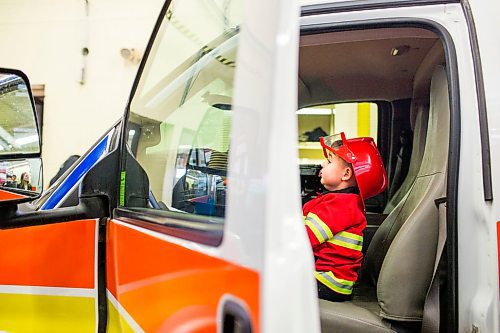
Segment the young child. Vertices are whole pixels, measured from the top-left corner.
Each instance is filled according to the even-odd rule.
[[[303,211],[307,232],[312,246],[315,259],[315,275],[317,282],[319,298],[332,301],[345,301],[351,298],[353,286],[357,279],[357,271],[361,267],[362,259],[363,230],[366,226],[364,200],[384,191],[387,185],[387,178],[383,163],[377,148],[372,138],[358,138],[346,140],[344,133],[320,138],[326,160],[323,164],[320,172],[321,184],[325,187],[326,191],[304,205]]]

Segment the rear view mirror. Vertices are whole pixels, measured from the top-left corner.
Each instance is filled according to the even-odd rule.
[[[42,169],[40,140],[33,99],[28,79],[24,73],[16,70],[0,68],[0,203],[17,203],[32,200],[38,196],[42,189]]]

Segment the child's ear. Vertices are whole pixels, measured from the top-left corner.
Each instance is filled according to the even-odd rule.
[[[350,167],[346,167],[344,171],[344,173],[341,179],[344,181],[348,181],[352,179],[353,175],[353,172],[351,168]]]

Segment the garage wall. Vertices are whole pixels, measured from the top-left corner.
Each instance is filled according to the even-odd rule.
[[[161,0],[81,0],[1,0],[0,5],[0,66],[22,69],[28,76],[32,84],[45,84],[43,143],[44,177],[45,186],[67,157],[73,154],[83,154],[122,114],[139,64],[124,60],[119,53],[122,48],[133,48],[144,50],[163,2]],[[89,53],[85,58],[82,54],[82,47],[89,48]],[[82,84],[82,68],[86,69]]]

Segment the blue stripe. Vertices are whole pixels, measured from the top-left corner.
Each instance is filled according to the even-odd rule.
[[[149,191],[149,202],[151,206],[155,209],[160,209],[160,207],[157,202],[156,199],[151,191]]]
[[[54,192],[50,198],[43,204],[40,210],[46,210],[55,208],[69,191],[78,183],[80,182],[83,177],[99,160],[103,155],[107,153],[107,144],[109,139],[109,135],[106,135],[94,148],[80,163],[72,172],[70,175],[68,175],[60,185]]]

